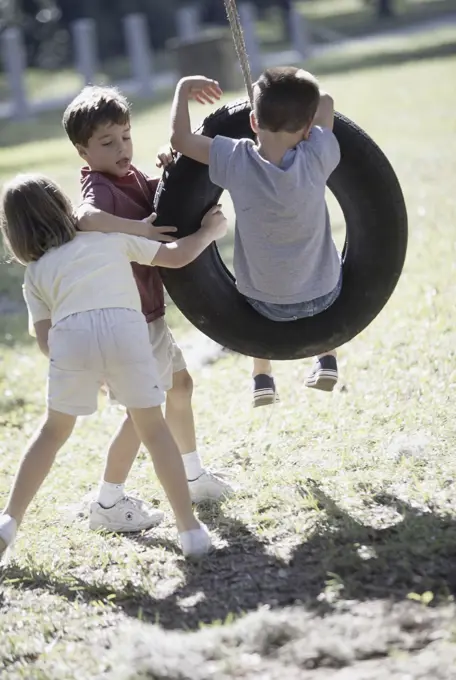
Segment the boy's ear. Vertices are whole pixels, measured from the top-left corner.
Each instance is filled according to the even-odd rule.
[[[258,132],[258,124],[256,119],[255,114],[252,110],[250,113],[250,125],[254,133],[257,134]]]
[[[75,147],[79,155],[82,159],[87,160],[87,149],[83,146],[80,144],[75,144]]]
[[[313,120],[303,129],[303,133],[302,136],[303,140],[307,140],[309,137],[313,124]]]

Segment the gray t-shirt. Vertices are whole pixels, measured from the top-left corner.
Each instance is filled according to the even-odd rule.
[[[288,152],[283,159],[280,167],[269,162],[260,155],[253,141],[246,139],[237,140],[220,136],[216,137],[211,145],[209,171],[211,182],[230,192],[236,214],[234,266],[238,290],[246,296],[260,301],[279,304],[288,304],[309,301],[328,294],[336,287],[340,274],[340,258],[332,238],[329,217],[325,201],[326,181],[340,161],[340,146],[331,130],[313,126],[309,139]]]

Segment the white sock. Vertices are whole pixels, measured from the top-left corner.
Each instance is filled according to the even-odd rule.
[[[179,538],[184,556],[190,556],[197,557],[202,556],[208,553],[212,545],[211,539],[207,527],[202,523],[200,523],[200,528],[198,529],[186,531],[179,534]]]
[[[182,455],[182,458],[188,482],[189,481],[193,481],[199,477],[203,474],[204,470],[201,459],[198,452],[196,451]]]
[[[7,546],[11,545],[15,538],[17,530],[17,521],[8,514],[4,514],[0,516],[0,537],[4,542]]]
[[[106,508],[110,508],[116,504],[120,500],[125,496],[124,488],[124,484],[115,484],[101,481],[99,488],[98,494],[97,501],[102,507]]]

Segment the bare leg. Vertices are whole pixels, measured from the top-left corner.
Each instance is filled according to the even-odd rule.
[[[166,421],[182,455],[188,454],[196,451],[196,439],[193,412],[191,402],[193,387],[193,380],[186,369],[173,374],[173,387],[168,391],[166,401]],[[112,440],[108,452],[106,463],[103,475],[103,481],[111,484],[120,485],[124,484],[130,472],[139,450],[140,440],[130,415],[128,413]]]
[[[130,472],[139,450],[140,444],[141,443],[130,415],[127,413],[120,427],[114,436],[109,447],[103,478],[104,481],[112,484],[124,484]]]
[[[253,361],[253,377],[263,374],[270,376],[272,375],[272,368],[271,361],[266,359],[262,359],[254,358]]]
[[[130,414],[127,412],[122,424],[112,439],[109,449],[102,480],[98,488],[97,496],[90,506],[90,513],[89,526],[93,531],[102,528],[110,531],[131,532],[145,530],[157,525],[162,521],[164,516],[162,512],[136,498],[129,496],[125,493],[124,485],[137,455],[141,443]]]
[[[187,370],[182,370],[173,375],[173,387],[167,392],[166,409],[166,420],[182,455],[196,450],[196,441],[194,420],[191,402],[193,387],[193,382]],[[113,484],[124,484],[130,472],[139,450],[141,443],[130,416],[128,412],[120,427],[114,436],[109,447],[105,468],[103,475],[103,481]]]
[[[156,473],[165,491],[174,512],[179,533],[199,529],[200,525],[193,513],[188,485],[181,456],[175,441],[163,417],[160,406],[146,409],[131,409],[131,416],[138,433],[151,455]]]
[[[193,380],[186,369],[173,373],[173,387],[167,392],[166,405],[166,421],[181,453],[186,475],[189,485],[191,499],[195,504],[206,500],[219,501],[231,495],[233,490],[229,483],[221,476],[206,469],[197,450],[194,419],[191,401],[193,386]]]
[[[69,438],[76,422],[76,417],[54,411],[49,410],[44,422],[33,437],[22,458],[4,513],[15,519],[19,526],[28,507],[46,478],[54,462],[57,453]]]
[[[184,455],[196,451],[196,440],[194,419],[191,401],[193,390],[193,382],[189,372],[185,369],[174,373],[173,378],[173,387],[167,392],[165,418],[181,454]]]
[[[191,400],[193,388],[193,380],[185,368],[173,374],[173,387],[168,391],[166,399],[166,422],[182,456],[186,477],[190,481],[191,497],[195,503],[205,500],[219,500],[231,494],[232,490],[229,484],[219,476],[206,472],[197,449],[194,419]],[[111,442],[103,476],[103,483],[99,486],[98,501],[104,509],[112,508],[124,495],[124,485],[138,452],[140,441],[130,416],[127,416]],[[157,523],[155,519],[157,511],[149,509],[143,504],[143,516],[138,519],[141,524],[140,528],[144,528],[150,514],[151,526]],[[103,519],[103,526],[108,527]]]

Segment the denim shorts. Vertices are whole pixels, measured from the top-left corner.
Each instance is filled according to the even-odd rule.
[[[342,284],[342,270],[338,282],[334,289],[330,293],[312,300],[304,302],[289,304],[279,304],[264,302],[245,297],[249,304],[261,315],[275,322],[287,322],[314,316],[328,309],[336,300],[341,292]]]

